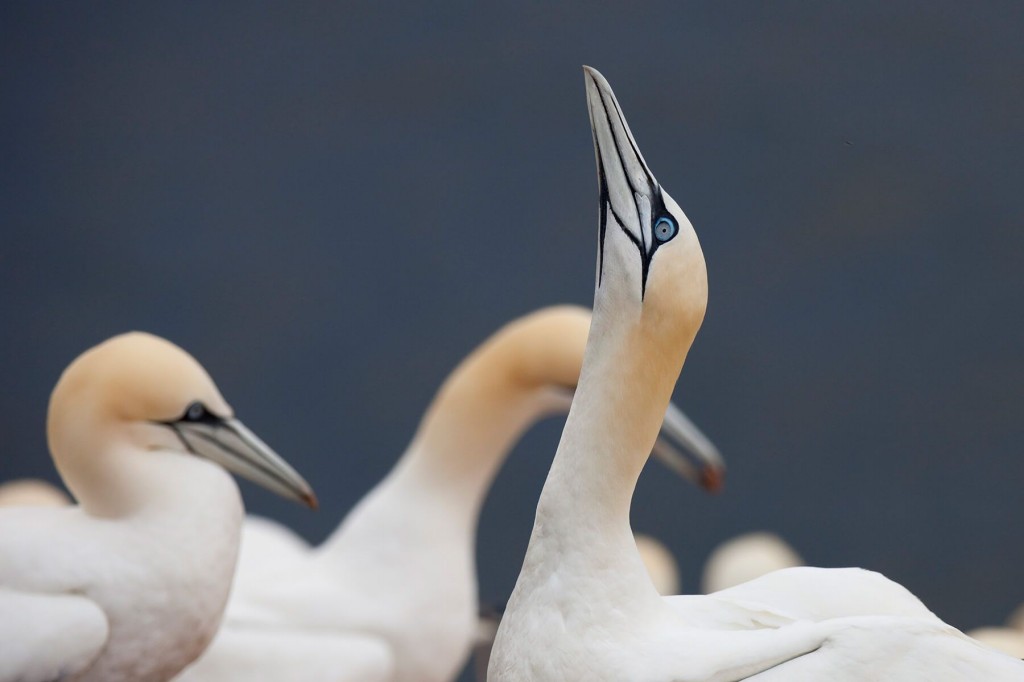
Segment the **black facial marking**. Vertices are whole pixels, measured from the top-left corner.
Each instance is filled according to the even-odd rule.
[[[651,262],[658,248],[672,239],[678,232],[678,221],[667,211],[660,186],[654,179],[641,159],[639,151],[628,134],[622,114],[618,107],[608,103],[595,77],[591,75],[591,79],[597,89],[612,141],[624,176],[631,189],[640,232],[639,238],[630,232],[610,201],[607,176],[596,129],[592,122],[592,130],[598,163],[600,204],[599,243],[599,273],[598,286],[602,285],[604,249],[607,227],[607,219],[609,212],[622,231],[636,247],[641,258],[642,278],[641,301],[645,298],[647,280]],[[609,107],[613,107],[632,150],[648,181],[648,187],[642,190],[634,185],[613,126]],[[652,244],[646,245],[642,228],[643,220],[638,195],[647,196],[651,202]],[[663,240],[654,235],[654,227],[663,219],[669,220],[676,228],[672,234]]]
[[[596,130],[592,124],[592,131],[598,163],[599,187],[599,267],[598,288],[601,285],[603,276],[604,245],[607,225],[607,213],[604,206],[610,207],[607,186],[603,161],[598,144]]]
[[[178,439],[189,453],[194,455],[197,454],[182,432],[178,427],[176,422],[164,422],[163,424],[169,427],[175,434]]]
[[[204,424],[212,426],[220,425],[224,423],[223,419],[212,412],[200,401],[193,401],[186,408],[183,414],[178,418],[165,421],[155,421],[155,423],[167,426],[173,430],[179,439],[190,452],[195,452],[185,438],[178,425],[191,424]]]
[[[240,450],[218,434],[229,432],[240,442],[245,443],[245,438],[232,421],[224,419],[212,413],[201,402],[197,401],[189,404],[182,418],[165,422],[157,422],[171,429],[188,452],[194,455],[201,456],[197,449],[189,442],[189,437],[204,441],[227,453],[237,460],[242,461],[274,480],[281,480],[280,475],[261,460],[248,457]],[[211,429],[199,429],[189,426],[193,424],[200,424]]]

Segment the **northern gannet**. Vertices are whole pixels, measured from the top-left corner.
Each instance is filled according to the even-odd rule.
[[[163,682],[197,657],[216,632],[227,598],[236,559],[243,508],[238,488],[223,466],[283,495],[316,506],[311,488],[292,468],[238,421],[206,372],[191,356],[166,340],[141,332],[114,337],[82,354],[62,373],[49,401],[47,436],[54,463],[80,505],[57,508],[27,507],[0,509],[0,682],[40,682],[58,680],[81,682]]]
[[[715,592],[732,587],[777,570],[804,565],[803,559],[785,541],[775,534],[766,532],[753,532],[740,535],[721,544],[713,550],[704,567],[701,586],[704,593]]]
[[[18,507],[27,506],[60,507],[69,505],[71,502],[67,495],[60,489],[44,480],[36,479],[19,479],[8,481],[0,485],[0,507]]]
[[[453,679],[468,658],[478,621],[475,537],[480,506],[501,463],[522,432],[540,418],[568,410],[579,375],[591,312],[574,306],[558,306],[535,312],[506,325],[467,357],[445,381],[422,420],[414,438],[391,472],[355,506],[325,543],[308,551],[295,551],[301,541],[267,521],[245,526],[236,582],[221,632],[204,655],[180,677],[180,681],[314,679],[305,669],[338,660],[329,643],[311,643],[300,657],[290,644],[304,632],[314,631],[353,638],[342,664],[375,670],[379,680],[437,682]],[[706,463],[702,470],[704,484],[715,485],[723,469],[716,451],[674,407],[663,412],[665,433],[684,444]],[[662,457],[675,457],[673,468],[690,477],[697,473],[663,441],[658,447]],[[290,639],[275,648],[272,632],[286,633]]]
[[[702,251],[690,222],[647,167],[607,81],[595,70],[585,67],[585,80],[600,184],[600,218],[594,314],[579,386],[537,507],[536,520],[521,573],[500,624],[488,672],[489,682],[615,681],[758,682],[849,682],[876,679],[911,681],[1021,681],[1024,663],[987,650],[939,620],[906,590],[877,574],[857,569],[786,569],[714,595],[664,598],[654,590],[636,550],[629,520],[631,497],[686,355],[702,321],[707,301],[707,279]]]

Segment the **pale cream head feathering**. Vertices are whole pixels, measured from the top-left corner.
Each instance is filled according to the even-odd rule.
[[[126,454],[141,451],[174,451],[202,456],[282,494],[309,502],[313,499],[308,485],[275,453],[240,423],[206,371],[191,355],[169,341],[147,333],[133,332],[115,336],[81,354],[63,373],[51,396],[47,421],[47,436],[55,463],[70,490],[88,511],[106,516],[122,513],[133,505],[125,480],[130,474]],[[115,466],[110,458],[119,458]]]

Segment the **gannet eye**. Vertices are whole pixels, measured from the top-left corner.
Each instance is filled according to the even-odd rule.
[[[656,223],[653,231],[656,239],[662,243],[669,241],[677,234],[677,226],[674,220],[668,217],[660,217]]]
[[[190,404],[186,409],[184,416],[182,417],[182,421],[197,422],[207,421],[212,418],[212,416],[201,402],[197,401]]]

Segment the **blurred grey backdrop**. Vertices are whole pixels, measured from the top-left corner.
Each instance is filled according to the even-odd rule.
[[[870,567],[904,583],[942,616],[962,628],[1001,621],[1024,597],[1021,481],[1024,476],[1024,274],[1024,85],[1024,3],[885,2],[521,4],[515,9],[460,3],[401,4],[3,3],[0,7],[0,356],[2,364],[0,477],[55,477],[43,438],[47,396],[63,367],[84,348],[127,329],[151,330],[182,344],[206,365],[239,414],[315,483],[324,507],[315,515],[242,485],[249,509],[286,521],[313,541],[322,538],[401,453],[434,389],[460,358],[501,323],[544,304],[591,302],[596,244],[597,187],[580,64],[592,64],[609,77],[654,173],[687,211],[703,243],[711,285],[707,318],[679,382],[676,399],[719,445],[732,465],[726,492],[706,497],[653,470],[640,480],[633,525],[666,541],[681,559],[686,589],[695,591],[702,562],[713,545],[741,531],[766,528],[784,535],[813,565]],[[479,549],[482,597],[501,601],[514,584],[560,424],[549,421],[526,437],[499,476],[482,516]]]

